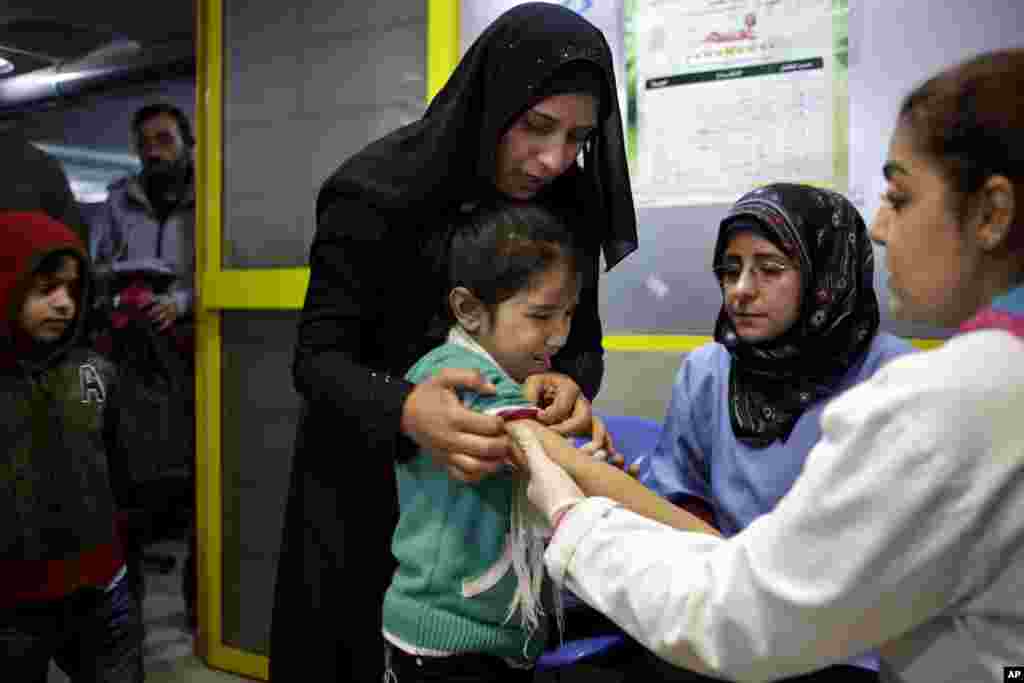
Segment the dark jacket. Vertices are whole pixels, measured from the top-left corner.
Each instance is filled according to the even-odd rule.
[[[17,131],[0,131],[0,156],[3,160],[3,172],[0,176],[0,210],[19,211],[33,211],[40,210],[72,229],[87,246],[89,239],[87,224],[82,217],[61,164],[57,159],[30,143]]]
[[[69,229],[41,213],[0,213],[0,309],[6,314],[0,321],[0,480],[0,583],[0,607],[26,602],[58,599],[84,585],[107,586],[123,563],[115,529],[114,504],[109,475],[107,445],[116,423],[115,404],[116,374],[113,366],[94,352],[77,346],[82,330],[82,314],[89,291],[88,261],[82,244]],[[33,272],[47,254],[63,250],[79,258],[82,282],[75,321],[61,339],[45,346],[31,340],[16,322]]]

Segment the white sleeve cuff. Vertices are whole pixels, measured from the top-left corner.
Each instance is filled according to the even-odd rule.
[[[545,553],[545,561],[552,579],[559,585],[564,585],[565,575],[580,543],[613,509],[618,508],[619,504],[607,498],[591,497],[576,503],[563,517],[554,536]]]

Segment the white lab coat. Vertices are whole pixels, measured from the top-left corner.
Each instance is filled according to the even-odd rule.
[[[678,666],[737,681],[769,681],[816,670],[881,645],[882,681],[947,682],[1003,681],[1003,666],[1024,664],[1024,341],[996,329],[957,336],[937,350],[896,358],[863,383],[835,399],[822,414],[822,439],[809,455],[799,478],[775,509],[729,540],[674,530],[624,510],[607,499],[591,498],[576,506],[563,521],[545,555],[549,570],[584,600],[607,615],[655,653]]]

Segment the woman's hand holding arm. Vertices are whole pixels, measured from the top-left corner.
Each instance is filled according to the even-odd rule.
[[[461,481],[477,481],[497,469],[509,454],[509,444],[499,418],[474,413],[460,403],[456,388],[487,394],[495,391],[477,372],[449,370],[418,386],[369,365],[370,357],[380,366],[379,320],[388,319],[386,307],[397,299],[395,282],[374,265],[386,261],[394,245],[390,244],[388,223],[373,209],[356,200],[339,200],[327,209],[321,219],[311,253],[311,277],[300,324],[293,372],[297,390],[329,421],[335,418],[358,432],[363,444],[373,444],[370,451],[383,454],[388,446],[395,459],[401,459],[417,446],[429,449],[436,461]],[[401,334],[425,334],[413,325]],[[321,458],[316,462],[332,468],[333,458]],[[393,345],[390,352],[401,353],[400,347]]]
[[[456,392],[458,388],[486,395],[494,394],[496,388],[477,371],[449,368],[415,386],[403,405],[400,430],[428,451],[439,465],[446,468],[453,478],[466,482],[476,482],[493,473],[506,461],[510,451],[509,444],[501,418],[472,411],[463,405]]]

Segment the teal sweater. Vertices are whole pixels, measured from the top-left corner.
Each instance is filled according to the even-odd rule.
[[[471,485],[456,480],[434,462],[429,453],[422,449],[411,461],[396,465],[400,514],[391,548],[399,564],[383,603],[383,625],[386,632],[417,648],[448,652],[472,652],[512,658],[535,658],[542,650],[546,633],[540,628],[531,638],[522,627],[519,612],[506,619],[518,583],[506,545],[511,523],[511,508],[517,482],[512,475],[500,473]],[[498,388],[495,396],[483,396],[467,392],[462,395],[464,404],[478,412],[494,412],[502,408],[530,405],[517,384],[484,356],[453,343],[446,343],[421,358],[406,375],[411,382],[423,382],[443,368],[476,368]]]

